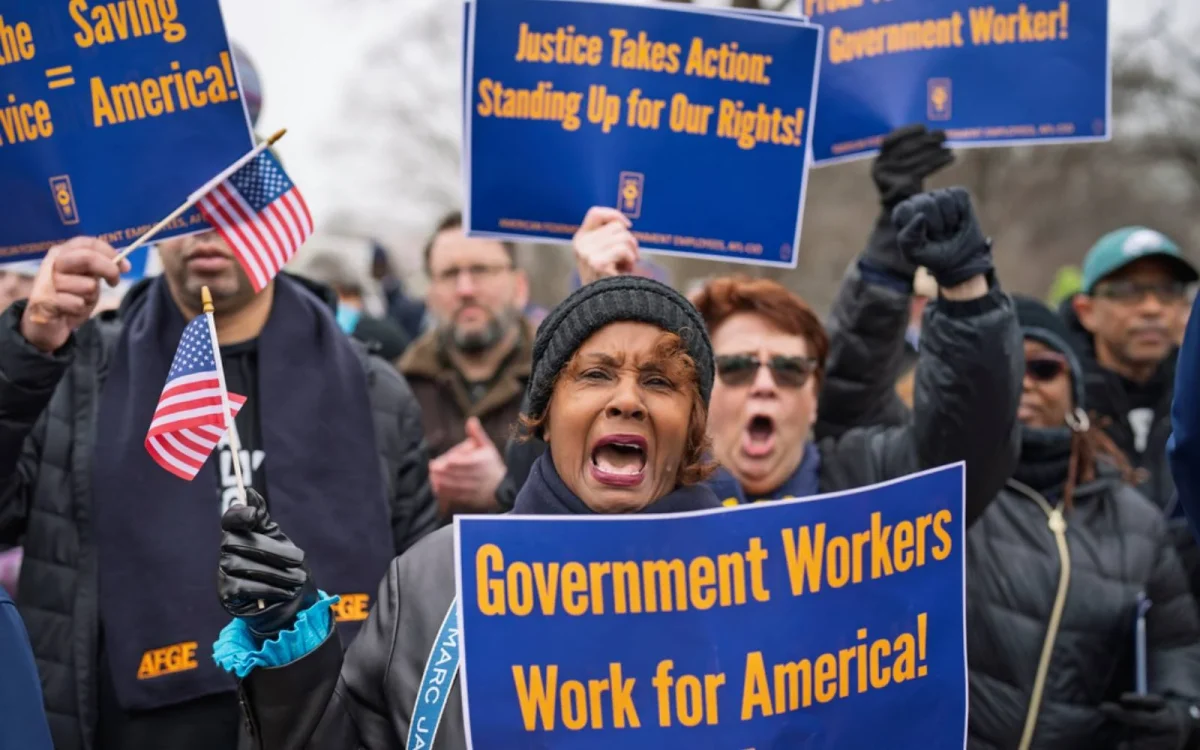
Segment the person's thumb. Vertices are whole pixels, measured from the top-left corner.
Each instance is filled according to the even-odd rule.
[[[589,231],[598,229],[612,222],[617,222],[627,227],[631,226],[631,221],[617,209],[603,206],[594,206],[587,212],[581,225],[580,231]]]
[[[251,487],[246,487],[246,500],[247,506],[258,509],[265,513],[267,509],[266,501],[261,494]]]
[[[476,417],[470,417],[466,423],[466,431],[468,436],[476,443],[477,447],[483,447],[491,444],[491,440],[482,426],[480,420]]]
[[[258,511],[254,506],[237,504],[230,507],[223,515],[221,519],[221,529],[226,532],[251,532],[256,528],[258,521]]]

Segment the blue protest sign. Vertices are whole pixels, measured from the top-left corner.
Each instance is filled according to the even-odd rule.
[[[217,0],[155,0],[39,2],[0,0],[0,189],[0,258],[36,257],[58,242],[79,234],[96,235],[118,247],[126,245],[174,210],[188,195],[254,146]],[[158,236],[160,240],[205,227],[203,220],[195,210]]]
[[[883,136],[897,127],[921,122],[946,131],[950,143],[956,147],[1103,140],[1110,138],[1110,55],[1108,33],[1108,0],[998,0],[987,4],[960,0],[924,0],[920,2],[868,2],[864,0],[802,0],[801,10],[827,31],[813,144],[816,165],[869,156],[877,151]]]
[[[594,2],[550,0],[475,0],[469,12],[464,160],[466,203],[464,217],[469,235],[544,242],[569,241],[590,206],[615,206],[629,217],[643,250],[758,264],[794,267],[808,167],[808,151],[821,41],[820,29],[798,18],[769,14],[736,14]]]
[[[463,658],[460,675],[471,747],[477,750],[528,747],[556,750],[693,748],[798,748],[840,750],[919,750],[965,746],[967,702],[964,596],[964,467],[961,463],[874,487],[811,500],[779,501],[677,516],[456,517],[458,599]]]
[[[122,274],[121,279],[129,281],[136,281],[141,279],[148,275],[151,255],[157,252],[156,246],[152,245],[143,245],[132,252],[126,258],[130,265],[130,270]]]

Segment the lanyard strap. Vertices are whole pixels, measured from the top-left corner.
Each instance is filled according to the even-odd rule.
[[[458,612],[455,600],[449,607],[427,660],[412,714],[406,750],[419,750],[431,748],[439,726],[452,685],[456,677],[461,658],[461,648],[459,639]]]

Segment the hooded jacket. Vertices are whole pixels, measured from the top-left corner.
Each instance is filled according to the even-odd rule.
[[[49,355],[35,349],[20,335],[21,301],[8,309],[0,318],[0,543],[25,540],[19,606],[30,632],[35,634],[33,645],[45,692],[46,711],[57,750],[92,750],[97,723],[98,579],[96,548],[92,533],[91,449],[104,427],[96,423],[101,390],[106,376],[108,356],[120,333],[121,310],[158,280],[148,279],[130,290],[120,310],[97,317],[83,324],[60,351]],[[436,510],[428,480],[426,448],[421,433],[419,407],[405,381],[391,365],[356,345],[366,375],[380,461],[389,482],[394,539],[398,553],[437,527]],[[335,297],[327,289],[297,279],[334,309]]]
[[[1200,625],[1195,604],[1160,511],[1142,495],[1110,474],[1076,488],[1071,509],[1063,506],[1061,492],[1066,476],[1070,434],[1064,429],[1026,432],[1019,471],[968,533],[966,550],[969,687],[969,750],[1093,750],[1115,746],[1115,728],[1106,722],[1099,705],[1134,689],[1135,610],[1140,592],[1153,603],[1147,615],[1149,693],[1168,696],[1180,725],[1186,725],[1188,708],[1200,695]],[[1027,722],[1033,722],[1031,745],[1020,744]]]
[[[1148,620],[1150,692],[1170,697],[1175,718],[1186,727],[1189,707],[1200,693],[1200,620],[1162,514],[1152,502],[1108,472],[1076,488],[1071,509],[1062,506],[1071,435],[1065,429],[1020,431],[1020,461],[993,501],[968,530],[966,556],[969,699],[968,750],[1097,750],[1116,746],[1116,728],[1106,723],[1098,706],[1133,688],[1134,610],[1139,592],[1153,601]],[[893,363],[905,343],[900,336],[861,353],[862,361]],[[902,330],[903,313],[877,307],[879,329]],[[909,418],[894,407],[874,410],[874,417],[890,425]],[[883,385],[900,370],[887,363],[872,390],[894,400]],[[1039,329],[1030,333],[1055,349],[1070,346],[1061,335],[1057,346]],[[1083,393],[1087,366],[1073,390]]]

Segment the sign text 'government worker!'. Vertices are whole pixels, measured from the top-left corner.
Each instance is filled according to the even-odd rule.
[[[873,155],[889,130],[915,123],[946,131],[949,142],[957,147],[1054,143],[1105,140],[1111,135],[1111,68],[1107,0],[800,0],[800,9],[825,28],[826,40],[814,137],[814,157],[817,165]]]

